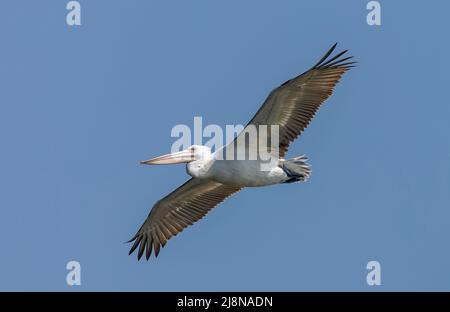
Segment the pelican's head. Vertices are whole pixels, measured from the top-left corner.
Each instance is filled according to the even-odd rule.
[[[140,162],[141,164],[156,165],[167,164],[188,163],[199,160],[203,160],[209,158],[211,154],[211,151],[209,147],[200,145],[192,145],[186,149],[181,151],[168,154]]]

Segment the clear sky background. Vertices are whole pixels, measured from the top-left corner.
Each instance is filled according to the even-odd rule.
[[[382,26],[366,25],[366,1],[204,1],[119,1],[81,0],[82,26],[70,28],[66,23],[66,1],[2,1],[0,13],[0,247],[0,290],[213,290],[290,290],[450,290],[450,106],[448,98],[449,50],[447,37],[449,2],[382,1]],[[183,166],[141,166],[137,161],[171,151],[171,128],[177,124],[193,125],[193,116],[202,116],[205,124],[246,124],[273,87],[311,67],[337,41],[340,49],[349,49],[361,64],[346,75],[301,138],[291,146],[288,156],[307,154],[314,169],[310,182],[245,190],[223,203],[197,224],[170,241],[156,260],[136,262],[136,255],[128,256],[130,245],[123,243],[136,233],[154,202],[188,179]],[[383,286],[371,287],[366,284],[367,264],[371,259],[381,262]],[[66,284],[66,263],[72,259],[81,262],[82,285],[70,287]]]

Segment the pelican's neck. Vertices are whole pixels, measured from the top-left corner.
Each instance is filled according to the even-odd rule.
[[[200,159],[190,162],[186,165],[186,169],[188,174],[195,178],[207,178],[209,175],[209,171],[211,167],[215,160],[213,154],[209,153],[204,153],[202,157]]]

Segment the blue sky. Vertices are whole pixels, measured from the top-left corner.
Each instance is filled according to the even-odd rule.
[[[82,26],[69,27],[66,23],[66,1],[3,1],[0,16],[1,60],[0,91],[0,241],[1,245],[0,290],[214,290],[450,290],[450,165],[448,85],[448,58],[450,47],[447,38],[448,2],[382,1],[382,26],[366,25],[366,1],[127,1],[81,1]],[[314,169],[310,182],[245,190],[223,203],[197,224],[170,241],[156,260],[140,262],[128,255],[129,245],[123,243],[137,231],[154,202],[188,179],[183,166],[143,167],[137,161],[168,152],[174,140],[169,133],[175,124],[192,125],[194,116],[202,116],[205,124],[235,124],[248,122],[272,88],[312,66],[335,41],[341,49],[349,49],[361,64],[346,75],[330,100],[324,105],[303,135],[291,146],[288,156],[307,154]],[[81,262],[82,286],[66,285],[66,263],[72,259]],[[366,265],[371,259],[381,262],[382,286],[367,286]]]

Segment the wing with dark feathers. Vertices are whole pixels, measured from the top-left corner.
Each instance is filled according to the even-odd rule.
[[[147,261],[154,249],[155,258],[158,256],[161,246],[164,247],[168,240],[182,231],[203,217],[213,208],[234,193],[240,190],[240,188],[225,185],[214,181],[192,178],[177,189],[157,202],[153,207],[146,220],[134,237],[129,242],[135,242],[130,250],[129,254],[133,253],[138,247],[138,261],[145,252]]]
[[[320,106],[332,93],[336,85],[344,73],[354,66],[355,62],[349,61],[353,56],[343,57],[348,50],[339,53],[331,57],[330,56],[335,49],[337,44],[334,44],[328,52],[321,58],[319,62],[306,72],[292,79],[287,81],[271,92],[261,107],[246,127],[250,125],[255,125],[257,129],[259,125],[279,125],[279,157],[283,158],[291,142],[297,138],[309,124]]]

